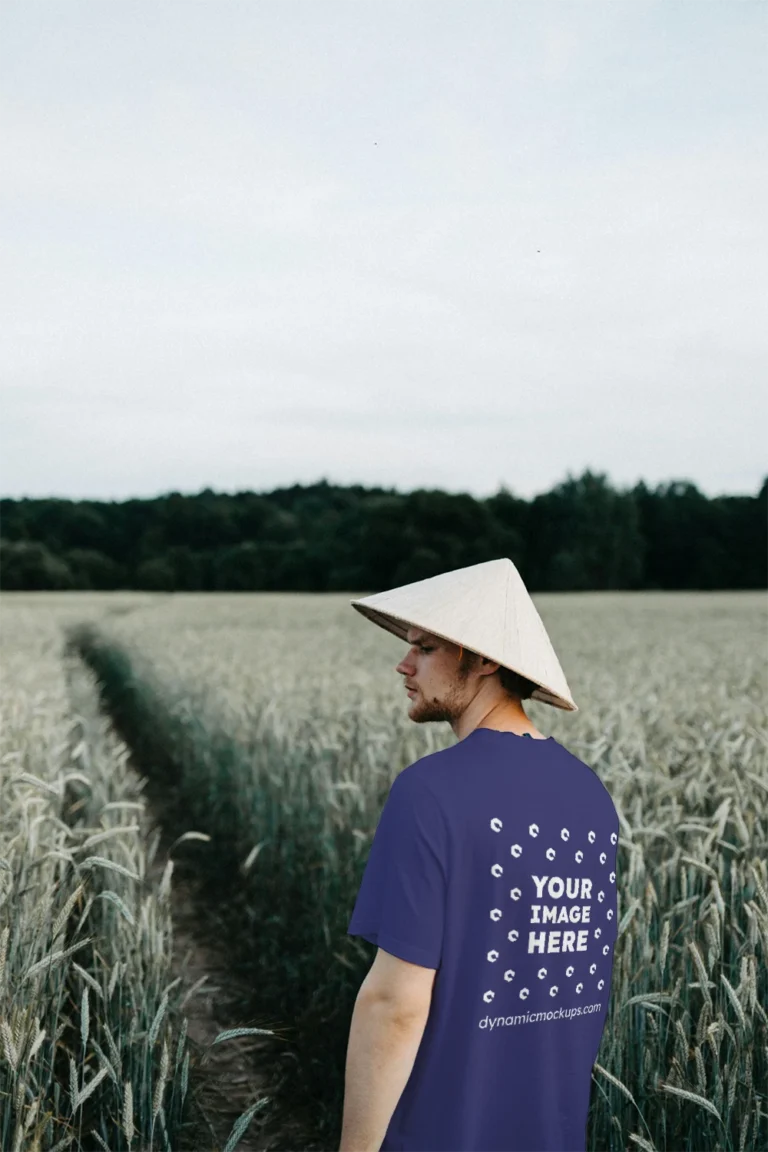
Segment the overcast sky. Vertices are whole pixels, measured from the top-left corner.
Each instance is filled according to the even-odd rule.
[[[108,0],[4,0],[0,17],[2,128],[0,332],[2,495],[116,499],[168,492],[263,490],[316,480],[491,494],[502,484],[528,498],[587,468],[604,472],[615,486],[689,479],[708,495],[756,493],[768,469],[768,272],[767,218],[768,4],[751,0],[588,1],[254,0]]]

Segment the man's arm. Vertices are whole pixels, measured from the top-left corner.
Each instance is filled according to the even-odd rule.
[[[405,1013],[395,1008],[389,1000],[360,991],[356,1000],[351,1023],[346,1062],[344,1108],[339,1152],[379,1152],[393,1113],[411,1073],[427,1022],[430,1005]]]

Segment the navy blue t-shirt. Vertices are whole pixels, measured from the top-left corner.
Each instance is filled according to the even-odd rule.
[[[428,1020],[412,1071],[391,1118],[380,1152],[584,1152],[592,1073],[607,1017],[618,918],[616,875],[619,821],[611,796],[595,772],[551,737],[545,740],[478,727],[454,745],[417,760],[395,777],[379,820],[348,930],[398,957],[437,970]]]

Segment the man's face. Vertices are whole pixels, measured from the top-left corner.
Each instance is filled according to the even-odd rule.
[[[407,641],[410,645],[407,654],[396,667],[396,671],[404,676],[404,685],[414,687],[415,691],[408,694],[410,719],[418,723],[437,721],[456,722],[472,699],[474,679],[470,679],[470,669],[475,655],[465,651],[459,661],[460,646],[414,627],[408,630]]]

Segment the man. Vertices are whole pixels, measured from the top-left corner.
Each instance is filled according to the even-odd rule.
[[[458,743],[415,761],[396,776],[379,820],[348,931],[377,946],[377,954],[356,998],[348,1043],[340,1152],[584,1152],[592,1073],[607,1016],[617,927],[616,860],[620,820],[610,796],[594,771],[530,722],[521,701],[534,698],[566,711],[578,711],[543,624],[515,566],[504,557],[350,602],[364,616],[406,641],[409,647],[399,665],[413,722],[448,721]]]

